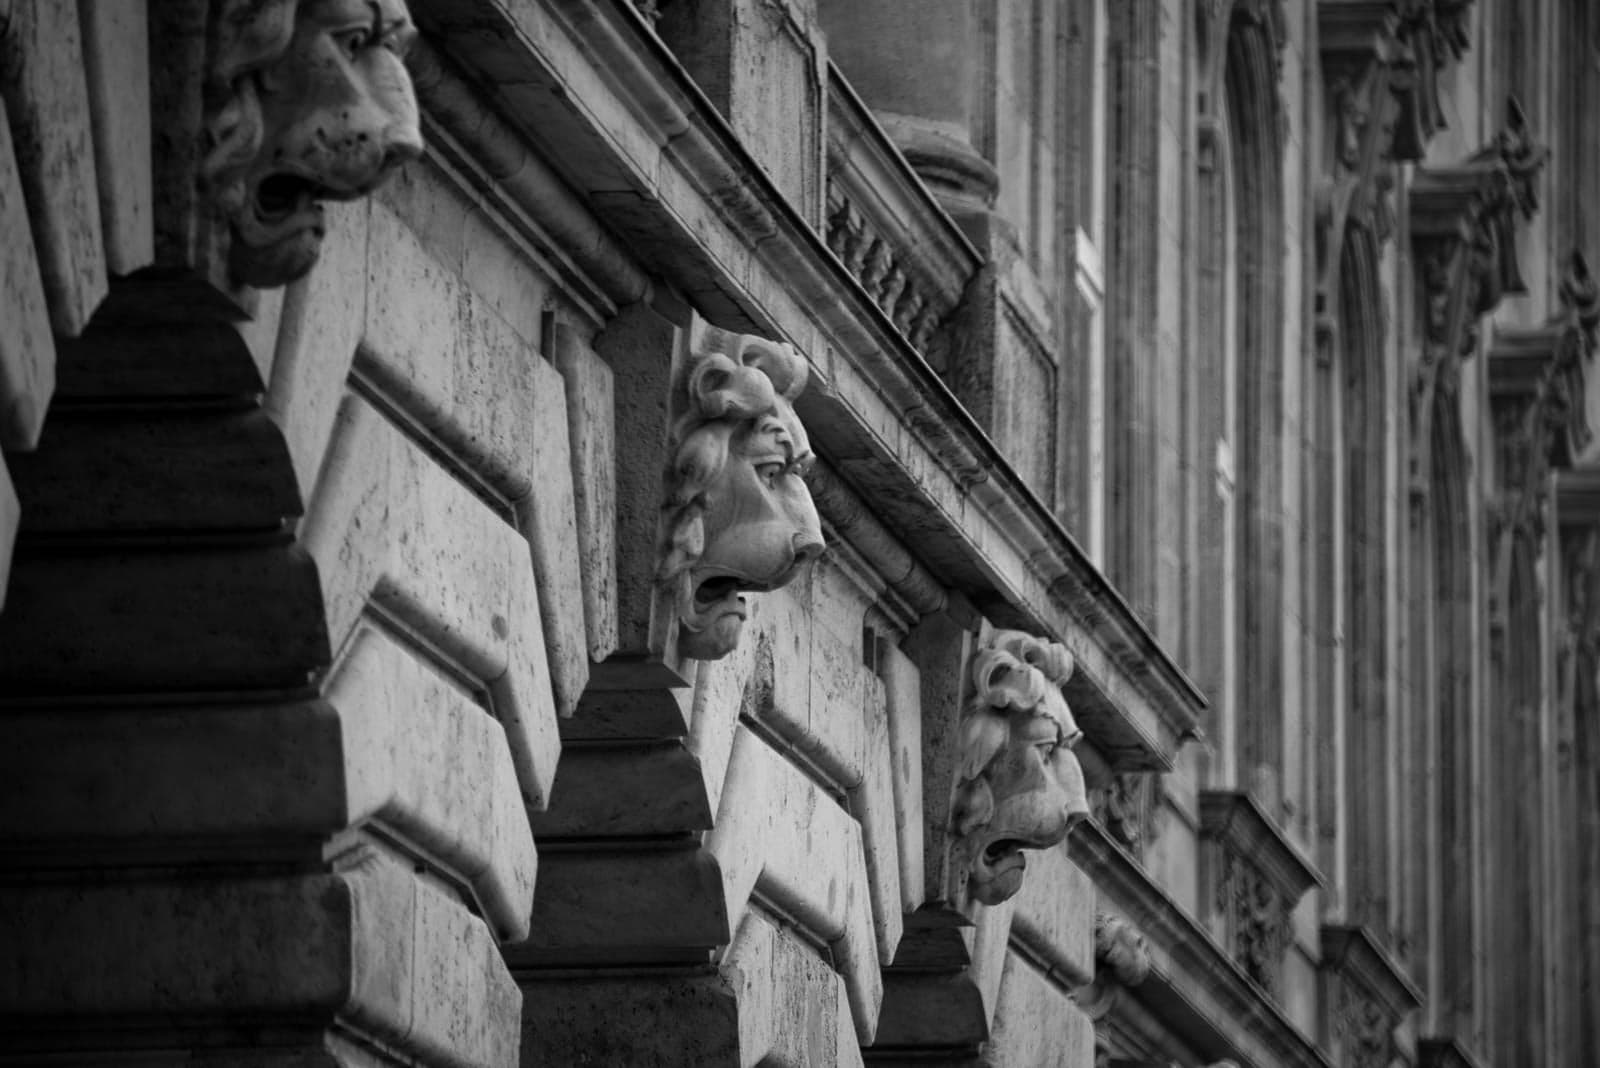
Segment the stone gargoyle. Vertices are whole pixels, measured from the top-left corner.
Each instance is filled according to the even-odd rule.
[[[236,282],[259,287],[280,286],[306,274],[317,261],[325,229],[322,202],[366,196],[400,165],[423,151],[415,92],[403,59],[416,34],[404,0],[214,0],[213,40],[206,81],[206,145],[200,173],[213,204],[230,226],[229,270]]]
[[[692,316],[674,368],[669,404],[670,442],[657,581],[670,598],[678,621],[677,653],[688,658],[713,661],[734,650],[749,609],[744,594],[778,589],[791,581],[825,549],[819,518],[803,476],[814,461],[805,430],[791,405],[807,382],[808,365],[791,346],[715,328]]]
[[[988,906],[1003,902],[1020,890],[1026,864],[1023,849],[1046,849],[1059,843],[1089,811],[1083,775],[1072,749],[1081,736],[1061,689],[1074,670],[1074,659],[1064,646],[1015,631],[999,631],[973,655],[970,673],[973,690],[961,723],[952,808],[952,900],[966,897]]]

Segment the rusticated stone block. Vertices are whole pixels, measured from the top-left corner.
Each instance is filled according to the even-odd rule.
[[[539,837],[613,835],[637,836],[687,833],[711,828],[712,814],[700,762],[679,739],[659,741],[587,746],[569,744],[564,747],[549,810],[533,816],[535,830]]]
[[[359,826],[373,820],[397,835],[421,862],[439,866],[464,882],[498,936],[506,940],[526,937],[538,862],[504,727],[457,685],[377,628],[362,626],[325,689],[343,728],[343,767],[348,799],[344,822]]]
[[[505,728],[524,795],[531,805],[542,808],[547,801],[560,749],[534,577],[525,539],[464,485],[453,478],[367,402],[353,395],[346,399],[324,467],[324,475],[302,529],[302,541],[317,559],[327,598],[327,626],[335,641],[342,641],[364,612],[375,611],[441,657],[451,671],[476,680],[488,691],[492,710]]]

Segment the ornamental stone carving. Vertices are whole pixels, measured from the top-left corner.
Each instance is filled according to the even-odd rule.
[[[952,879],[965,885],[954,887],[952,896],[994,906],[1019,891],[1026,864],[1023,849],[1045,849],[1058,844],[1089,811],[1081,768],[1071,750],[1081,736],[1061,689],[1076,667],[1064,646],[1014,631],[1000,631],[973,656],[970,672],[972,695],[962,720],[952,808],[953,844]]]
[[[745,593],[775,590],[791,582],[825,548],[819,517],[803,477],[814,460],[804,428],[791,405],[807,383],[808,365],[791,346],[718,329],[693,316],[673,374],[669,407],[670,459],[665,484],[657,581],[674,606],[678,624],[677,653],[703,661],[724,657],[736,647],[748,610]]]
[[[215,0],[212,56],[207,73],[205,126],[207,145],[200,172],[211,200],[231,228],[230,271],[236,281],[260,287],[280,286],[306,274],[317,260],[324,232],[323,201],[355,199],[370,193],[401,163],[418,157],[423,150],[416,99],[402,59],[416,35],[404,0]]]

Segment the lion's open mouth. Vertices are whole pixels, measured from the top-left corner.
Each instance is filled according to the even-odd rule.
[[[1026,844],[1019,839],[1011,838],[1001,838],[990,842],[984,851],[983,858],[986,863],[992,866],[1008,855],[1019,854]]]
[[[747,590],[751,588],[750,584],[744,583],[732,576],[716,576],[703,581],[695,588],[694,601],[696,607],[702,609],[733,597],[742,590]]]
[[[255,198],[256,214],[261,221],[268,224],[282,222],[298,212],[306,211],[319,201],[341,201],[353,199],[361,195],[361,190],[338,188],[297,173],[275,172],[262,179],[256,187]]]

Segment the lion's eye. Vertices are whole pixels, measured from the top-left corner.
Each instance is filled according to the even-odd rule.
[[[756,465],[756,473],[767,485],[773,485],[786,469],[786,465],[777,461],[771,461]]]
[[[349,30],[341,35],[339,43],[342,49],[349,58],[354,59],[361,51],[367,47],[371,39],[371,33],[367,28]]]
[[[1059,743],[1055,741],[1044,741],[1036,743],[1036,747],[1046,762],[1050,761],[1053,758],[1059,747]]]

